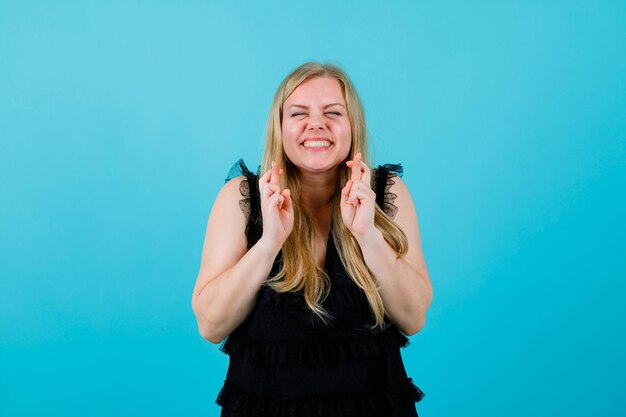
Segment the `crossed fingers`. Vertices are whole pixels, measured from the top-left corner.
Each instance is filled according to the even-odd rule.
[[[362,156],[360,152],[355,155],[353,160],[346,161],[346,165],[351,169],[351,177],[346,185],[349,186],[349,194],[357,194],[359,190],[366,191],[370,191],[371,189],[370,183],[371,177],[371,171],[361,159]],[[347,204],[352,205],[357,205],[358,198],[349,198],[342,203],[345,205]]]
[[[283,169],[279,169],[277,164],[273,160],[271,169],[267,170],[259,180],[259,186],[261,195],[265,197],[269,197],[276,193],[280,193],[280,175],[284,172]]]

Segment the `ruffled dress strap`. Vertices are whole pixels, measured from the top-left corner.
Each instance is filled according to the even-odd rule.
[[[258,180],[260,169],[260,164],[257,168],[256,174],[251,171],[241,158],[232,165],[225,180],[227,182],[234,178],[241,176],[245,177],[241,182],[239,188],[242,198],[239,202],[239,205],[246,218],[246,228],[245,232],[248,240],[248,249],[252,247],[262,236],[262,220],[259,195]]]
[[[399,164],[384,164],[378,166],[375,170],[375,182],[374,186],[376,194],[376,203],[386,214],[392,218],[394,218],[398,210],[398,208],[394,204],[397,194],[390,192],[391,187],[395,184],[394,178],[403,176],[403,167]]]

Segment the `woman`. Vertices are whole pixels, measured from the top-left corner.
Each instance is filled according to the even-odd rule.
[[[335,66],[309,62],[294,70],[280,85],[270,109],[261,176],[253,174],[240,159],[231,171],[212,208],[205,239],[200,270],[191,301],[201,335],[214,344],[225,340],[220,349],[230,355],[229,371],[216,401],[222,408],[222,416],[280,417],[285,416],[416,416],[415,403],[424,395],[406,374],[399,349],[409,344],[405,335],[413,335],[423,327],[433,294],[421,247],[416,213],[409,191],[400,179],[401,166],[388,164],[371,171],[368,163],[365,121],[361,102],[347,75]]]

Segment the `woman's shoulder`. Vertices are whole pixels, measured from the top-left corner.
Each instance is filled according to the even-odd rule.
[[[226,176],[222,190],[229,195],[239,195],[248,200],[252,191],[250,185],[254,185],[258,179],[258,174],[253,173],[242,159],[240,159],[231,166]]]

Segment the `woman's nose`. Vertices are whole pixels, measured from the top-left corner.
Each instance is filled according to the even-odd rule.
[[[322,128],[326,125],[325,124],[323,119],[323,115],[314,115],[312,114],[309,118],[309,129]]]

